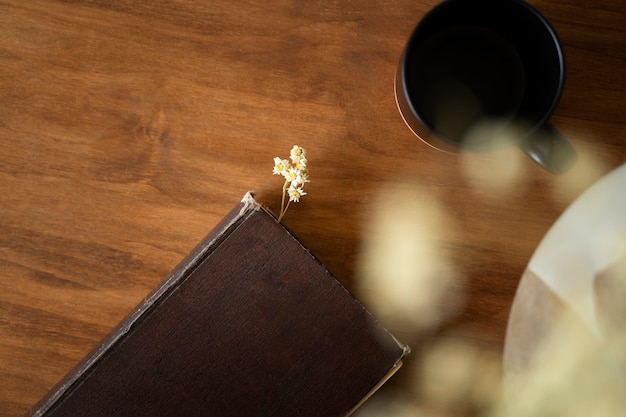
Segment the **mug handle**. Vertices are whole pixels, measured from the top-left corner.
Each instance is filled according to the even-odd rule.
[[[573,166],[577,159],[577,154],[574,148],[550,123],[545,123],[533,133],[518,145],[522,151],[526,153],[533,161],[548,171],[556,175],[564,174]]]

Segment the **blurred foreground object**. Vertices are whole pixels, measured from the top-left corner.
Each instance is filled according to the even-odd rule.
[[[441,205],[425,190],[416,185],[393,185],[382,191],[373,207],[373,213],[366,230],[364,245],[358,267],[358,287],[365,302],[385,323],[393,328],[397,326],[417,330],[426,330],[434,327],[454,311],[454,305],[458,304],[458,295],[449,290],[462,278],[444,251],[441,241],[452,232],[451,222]]]
[[[626,405],[626,286],[626,165],[622,165],[603,177],[585,191],[574,203],[569,206],[547,233],[531,258],[518,287],[508,323],[504,360],[507,406],[513,412],[512,417],[573,416],[606,416],[623,415]]]
[[[508,373],[505,383],[506,395],[500,414],[515,417],[611,417],[622,415],[626,409],[626,336],[623,332],[613,331],[604,338],[598,340],[587,328],[583,326],[574,314],[563,313],[557,319],[547,332],[546,337],[534,352],[533,359],[526,368],[514,373]]]

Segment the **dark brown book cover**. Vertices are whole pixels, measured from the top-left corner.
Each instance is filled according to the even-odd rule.
[[[345,416],[350,414],[400,366],[409,349],[401,344],[374,319],[294,236],[248,194],[140,305],[130,314],[26,415],[51,417],[146,416],[225,416]]]

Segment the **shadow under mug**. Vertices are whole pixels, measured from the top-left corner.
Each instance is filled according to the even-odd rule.
[[[514,143],[536,162],[550,172],[557,174],[567,171],[576,161],[576,151],[547,121],[559,100],[564,83],[565,69],[563,53],[555,32],[546,19],[534,8],[522,0],[444,0],[425,15],[413,31],[405,47],[396,73],[395,90],[397,105],[406,124],[423,141],[440,150],[454,152],[462,149],[473,150],[485,150]]]

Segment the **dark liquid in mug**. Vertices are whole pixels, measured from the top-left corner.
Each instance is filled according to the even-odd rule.
[[[514,48],[500,35],[487,29],[471,26],[459,26],[438,32],[418,47],[415,51],[408,70],[408,88],[417,112],[428,127],[444,140],[460,146],[476,147],[493,142],[494,138],[487,135],[467,135],[478,125],[484,125],[486,121],[500,127],[490,130],[492,137],[515,117],[522,103],[524,92],[524,72],[521,60]]]

